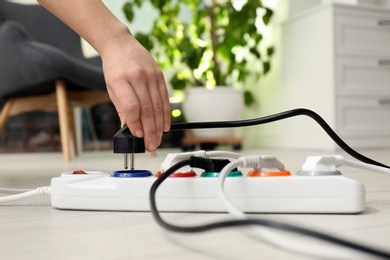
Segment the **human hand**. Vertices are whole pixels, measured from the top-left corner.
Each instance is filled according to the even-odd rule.
[[[169,97],[163,74],[150,54],[130,33],[124,37],[120,37],[107,43],[106,50],[100,53],[103,61],[103,67],[108,93],[117,111],[122,123],[127,125],[133,135],[140,138],[144,137],[145,149],[152,153],[161,143],[163,131],[169,131],[170,127],[170,112]]]

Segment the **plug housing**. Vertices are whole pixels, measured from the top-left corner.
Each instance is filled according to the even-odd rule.
[[[114,135],[113,140],[113,149],[114,153],[121,153],[125,154],[130,153],[145,153],[144,139],[143,138],[139,138],[132,135],[128,127],[126,125],[123,127]]]
[[[297,175],[302,176],[316,176],[337,175],[341,175],[341,172],[336,169],[344,164],[344,157],[337,155],[326,155],[324,156],[308,156],[305,161],[301,168],[297,173]]]

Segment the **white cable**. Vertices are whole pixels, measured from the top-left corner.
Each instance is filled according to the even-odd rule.
[[[348,166],[362,169],[375,172],[381,173],[385,174],[390,175],[390,169],[388,168],[383,167],[365,163],[357,161],[350,160],[348,159],[344,159],[344,164]]]
[[[0,203],[2,203],[14,201],[23,199],[31,197],[38,195],[49,195],[51,190],[50,186],[46,186],[48,187],[40,187],[24,192],[18,194],[0,197]]]
[[[321,156],[308,156],[305,161],[301,168],[302,171],[312,171],[316,172],[327,171],[336,171],[337,168],[344,165],[365,170],[381,173],[385,174],[390,175],[390,169],[388,168],[379,166],[358,161],[351,160],[347,159],[340,155],[325,155]]]
[[[359,257],[363,257],[363,255],[348,249],[343,251],[344,248],[337,248],[341,250],[330,250],[329,247],[315,246],[295,242],[280,235],[264,227],[253,226],[251,235],[255,235],[256,239],[257,237],[270,244],[289,251],[323,259],[359,259]],[[253,164],[254,162],[253,157],[242,157],[237,160],[230,163],[223,168],[218,178],[218,195],[228,212],[235,218],[239,220],[248,219],[245,213],[240,210],[231,203],[224,190],[224,183],[230,171],[237,167],[248,167],[245,163]],[[364,255],[364,259],[367,259],[367,255]]]
[[[208,151],[207,150],[206,155],[208,158],[213,157],[220,157],[236,159],[240,158],[242,155],[238,153],[227,151]]]
[[[15,194],[23,192],[31,191],[33,189],[16,189],[4,188],[0,188],[0,193],[3,194]]]

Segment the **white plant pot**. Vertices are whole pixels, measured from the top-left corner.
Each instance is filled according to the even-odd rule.
[[[242,119],[243,109],[243,95],[241,90],[228,87],[217,87],[211,90],[200,87],[192,88],[186,90],[185,95],[185,99],[183,103],[183,111],[186,118],[187,122],[198,122],[221,121],[225,121],[238,120]],[[234,128],[217,128],[215,129],[197,129],[191,130],[195,137],[205,138],[222,137],[234,137]]]

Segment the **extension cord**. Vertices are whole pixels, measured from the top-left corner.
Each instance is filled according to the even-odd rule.
[[[263,177],[227,177],[224,187],[227,195],[234,205],[244,212],[251,213],[358,213],[364,210],[365,204],[365,189],[363,184],[342,175],[326,176],[293,176]],[[149,198],[149,191],[157,177],[136,177],[128,178],[114,177],[110,174],[94,171],[88,171],[83,174],[74,174],[70,172],[63,173],[60,177],[53,178],[51,182],[51,203],[53,207],[60,209],[83,210],[123,211],[150,211]],[[226,209],[218,197],[217,190],[217,177],[193,177],[167,178],[157,192],[157,206],[159,211],[180,212],[226,212]]]

